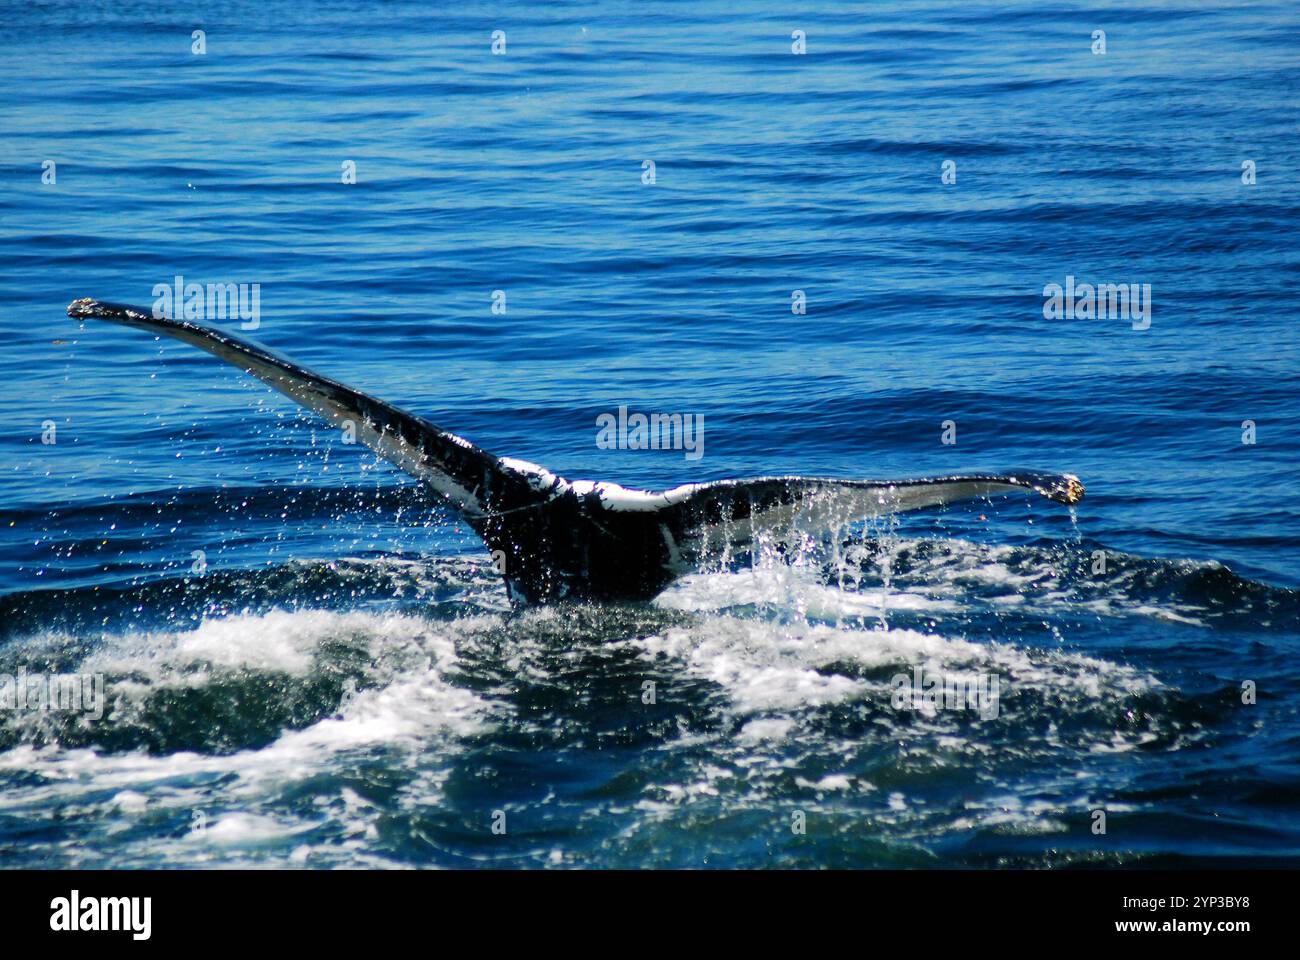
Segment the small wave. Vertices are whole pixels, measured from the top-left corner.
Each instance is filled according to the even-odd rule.
[[[425,620],[398,614],[279,612],[214,620],[187,632],[130,634],[110,637],[77,668],[107,674],[108,706],[102,720],[56,720],[57,715],[4,714],[0,749],[0,813],[42,822],[54,809],[78,831],[126,833],[146,824],[152,840],[135,845],[126,837],[112,864],[172,862],[241,862],[265,846],[281,857],[283,844],[303,835],[365,835],[380,811],[321,820],[326,811],[294,810],[290,798],[322,776],[345,780],[375,763],[386,764],[420,784],[422,803],[435,798],[437,783],[417,774],[423,766],[455,753],[463,742],[491,729],[501,705],[453,681],[457,659],[452,638]],[[53,865],[96,866],[96,847],[36,842],[30,854]],[[337,798],[344,808],[359,806],[346,788]],[[30,638],[34,645],[59,643],[57,635]]]
[[[1247,625],[1254,629],[1293,631],[1300,627],[1300,592],[1244,578],[1218,562],[1140,557],[1090,542],[1060,542],[1047,545],[992,545],[963,540],[891,538],[845,543],[841,562],[823,567],[824,578],[854,592],[884,584],[936,600],[955,599],[969,609],[984,604],[1017,604],[1032,612],[1059,614],[1075,609],[1110,616],[1151,617],[1185,624],[1222,626]]]

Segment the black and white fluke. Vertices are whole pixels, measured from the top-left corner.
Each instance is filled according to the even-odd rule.
[[[889,481],[847,480],[778,476],[687,484],[660,493],[629,489],[614,483],[566,480],[533,463],[495,455],[410,413],[302,367],[250,341],[194,321],[154,317],[149,310],[79,298],[68,306],[70,317],[109,320],[188,342],[255,376],[337,426],[351,420],[359,440],[403,470],[427,484],[477,532],[491,550],[503,553],[505,578],[511,598],[532,604],[566,599],[635,600],[652,598],[679,576],[717,559],[748,551],[761,535],[778,542],[793,535],[825,534],[855,520],[945,504],[974,497],[1025,490],[1071,506],[1083,497],[1084,489],[1077,477],[1025,471]]]

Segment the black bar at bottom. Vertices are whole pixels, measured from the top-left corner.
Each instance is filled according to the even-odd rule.
[[[876,933],[888,930],[917,943],[977,944],[986,936],[1003,943],[1020,935],[1047,935],[1064,944],[1099,942],[1184,945],[1193,940],[1228,948],[1286,935],[1297,871],[1106,871],[1079,872],[964,871],[762,872],[420,872],[168,871],[122,872],[0,871],[0,926],[8,949],[32,941],[81,947],[139,942],[210,947],[250,945],[336,948],[405,936],[424,943],[435,930],[439,940],[457,930],[485,948],[516,942],[531,949],[600,942],[610,946],[640,940],[666,947],[677,941],[661,939],[676,929],[697,931],[706,939],[759,940],[786,927],[822,938],[848,936],[866,950]],[[117,926],[116,930],[86,930],[86,926]]]

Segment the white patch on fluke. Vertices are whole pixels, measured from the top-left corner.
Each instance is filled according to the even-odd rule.
[[[554,497],[571,493],[578,496],[598,495],[603,508],[616,511],[651,511],[680,502],[700,488],[703,484],[684,484],[663,492],[658,492],[627,488],[612,482],[585,480],[570,481],[535,463],[503,456],[499,462],[505,467],[528,478],[530,485],[539,492],[550,492]]]

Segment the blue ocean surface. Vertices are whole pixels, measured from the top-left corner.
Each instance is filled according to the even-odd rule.
[[[991,867],[1300,865],[1300,305],[1300,10],[1292,3],[456,3],[126,3],[4,4],[0,39],[0,675],[101,677],[103,715],[0,706],[0,867]],[[995,497],[873,521],[813,545],[686,577],[650,603],[512,608],[484,545],[415,481],[264,385],[186,345],[65,314],[77,296],[148,306],[174,280],[259,285],[257,340],[312,368],[412,411],[493,451],[543,464],[560,475],[648,488],[759,474],[892,478],[1023,468],[1079,474],[1089,493],[1075,509],[1032,496]],[[703,453],[598,447],[597,418],[619,410],[703,417]],[[1146,318],[1053,313],[1043,290],[1068,283],[1149,288]],[[995,679],[997,712],[896,700],[898,676]]]

